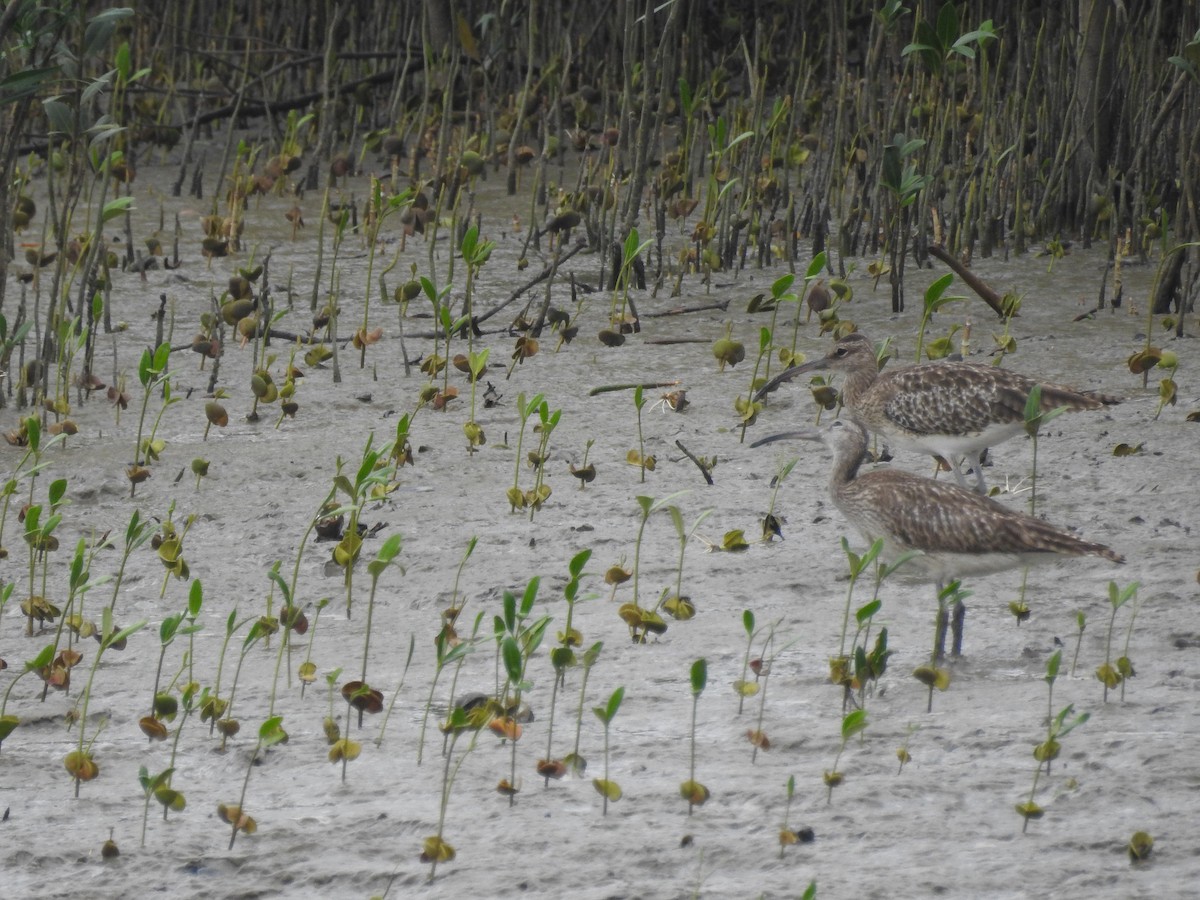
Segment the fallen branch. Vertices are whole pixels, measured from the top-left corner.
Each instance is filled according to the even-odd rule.
[[[682,383],[680,380],[665,382],[655,382],[627,383],[607,385],[596,387],[590,390],[588,396],[596,396],[605,393],[622,391],[627,390],[634,390],[638,388],[647,389],[653,389],[676,386]]]
[[[713,485],[714,481],[711,475],[712,463],[706,463],[692,453],[677,439],[675,444],[685,455],[689,459],[699,468],[708,485]]]
[[[939,244],[930,244],[928,249],[930,254],[945,264],[956,274],[989,305],[998,316],[1003,319],[1005,315],[1003,296],[990,287],[981,279]]]

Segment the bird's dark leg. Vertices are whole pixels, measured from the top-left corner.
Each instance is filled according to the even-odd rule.
[[[938,610],[935,637],[935,660],[944,660],[944,653],[946,634],[949,621],[949,612],[944,606],[942,600],[944,585],[938,581],[937,586]]]
[[[961,656],[964,625],[966,610],[965,604],[962,600],[958,600],[954,605],[952,617],[952,631],[953,635],[952,648],[952,654],[955,658]]]

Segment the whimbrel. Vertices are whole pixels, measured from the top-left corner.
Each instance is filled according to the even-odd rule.
[[[758,444],[786,437],[824,442],[835,455],[829,487],[834,504],[867,541],[884,540],[881,558],[889,562],[912,550],[918,552],[900,571],[938,584],[939,596],[948,581],[967,575],[992,573],[1024,565],[1055,560],[1062,556],[1098,556],[1120,564],[1125,559],[1105,545],[1080,539],[1064,529],[1012,509],[968,489],[896,469],[882,468],[858,475],[867,446],[867,433],[859,423],[838,421],[828,428],[805,428],[760,440]],[[959,656],[962,642],[962,607],[955,609],[952,653]]]
[[[842,398],[847,409],[864,427],[884,438],[890,446],[940,456],[948,462],[960,486],[967,486],[957,460],[965,456],[975,469],[978,492],[986,493],[980,462],[984,449],[1023,432],[1027,399],[1035,385],[1042,385],[1041,411],[1047,412],[1061,406],[1069,410],[1091,410],[1119,402],[1117,398],[1044,382],[1002,368],[962,362],[933,362],[880,372],[873,345],[864,334],[855,331],[841,338],[827,356],[786,370],[764,386],[756,395],[757,399],[776,389],[779,385],[806,372],[829,371],[843,374]]]

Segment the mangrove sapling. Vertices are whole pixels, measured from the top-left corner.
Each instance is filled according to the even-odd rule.
[[[1122,655],[1117,661],[1117,668],[1121,678],[1120,687],[1121,691],[1120,698],[1123,703],[1125,697],[1125,691],[1128,680],[1136,675],[1132,662],[1129,656],[1129,647],[1136,617],[1140,609],[1140,601],[1135,600],[1128,623]]]
[[[460,768],[477,743],[479,733],[490,714],[483,705],[469,712],[462,707],[454,707],[441,729],[449,736],[449,748],[444,757],[437,834],[424,838],[420,860],[431,864],[429,880],[434,880],[438,863],[452,861],[456,855],[455,848],[444,839],[444,827],[451,789]],[[454,760],[454,749],[460,737],[468,731],[472,734],[469,744]]]
[[[1028,799],[1016,805],[1016,810],[1023,818],[1022,833],[1026,832],[1029,820],[1041,818],[1045,811],[1035,802],[1036,790],[1044,766],[1048,776],[1051,762],[1062,752],[1060,740],[1076,727],[1086,722],[1090,716],[1089,712],[1074,715],[1074,705],[1070,704],[1061,710],[1057,715],[1053,714],[1053,688],[1061,662],[1061,649],[1053,654],[1048,662],[1045,679],[1048,685],[1048,706],[1050,713],[1047,718],[1046,740],[1034,747],[1033,754],[1037,762]]]
[[[471,387],[470,417],[463,427],[465,435],[468,441],[468,451],[473,453],[482,445],[486,443],[486,436],[483,429],[475,419],[476,407],[476,393],[477,383],[486,367],[490,349],[486,348],[479,352],[469,351],[469,363]]]
[[[793,333],[790,348],[781,348],[779,352],[781,362],[786,366],[797,365],[804,361],[803,354],[799,354],[796,349],[800,324],[799,305],[807,298],[810,317],[814,309],[819,312],[829,306],[829,292],[820,282],[827,263],[827,255],[824,250],[814,256],[807,269],[804,278],[805,285],[803,295],[798,298],[793,292],[784,295],[779,299],[789,301],[794,300],[797,304],[797,309],[793,324]],[[817,299],[824,294],[824,301]]]
[[[1086,615],[1081,609],[1076,612],[1075,618],[1077,629],[1076,642],[1076,646],[1073,654],[1070,675],[1074,677],[1083,636],[1086,625]]]
[[[54,532],[62,519],[61,514],[55,513],[49,516],[42,522],[43,507],[39,504],[25,508],[25,540],[29,548],[28,565],[28,597],[19,605],[27,617],[26,636],[33,635],[33,622],[36,617],[42,627],[46,621],[58,620],[55,640],[56,648],[60,642],[64,619],[60,617],[62,611],[47,599],[48,555],[60,545]],[[37,564],[40,560],[42,564],[41,593],[35,593]]]
[[[655,457],[647,457],[645,450],[642,420],[642,411],[646,402],[641,384],[634,389],[633,400],[635,407],[639,449],[635,452],[631,450],[627,457],[630,462],[640,467],[640,482],[645,483],[645,473],[647,469],[654,470],[656,463]]]
[[[692,696],[692,707],[690,731],[689,778],[680,784],[680,796],[688,802],[688,816],[692,815],[694,807],[703,805],[710,796],[709,789],[695,779],[696,745],[696,724],[698,701],[707,683],[707,663],[705,658],[699,658],[692,665],[690,671],[690,684]]]
[[[466,269],[466,283],[464,291],[463,316],[468,322],[466,329],[470,348],[475,329],[473,303],[475,282],[483,265],[487,262],[495,245],[494,241],[479,239],[479,231],[477,225],[471,225],[464,234],[460,246],[461,253]]]
[[[368,245],[368,260],[362,324],[353,337],[354,346],[360,349],[360,369],[364,368],[366,347],[378,340],[382,333],[381,328],[375,333],[368,332],[370,300],[372,289],[372,277],[380,230],[385,219],[393,212],[409,204],[414,193],[410,187],[400,193],[384,198],[381,182],[372,175],[370,189],[370,197],[366,227],[366,238]]]
[[[507,490],[507,497],[510,503],[510,512],[515,512],[519,509],[524,509],[527,505],[525,492],[519,487],[519,483],[522,459],[522,449],[524,434],[530,417],[541,405],[544,401],[544,396],[540,393],[533,395],[526,403],[526,395],[522,392],[517,395],[516,407],[520,421],[516,451],[516,459],[514,469],[514,479],[512,487]]]
[[[410,634],[410,641],[405,663],[400,680],[385,711],[380,727],[379,733],[375,740],[376,748],[381,747],[391,713],[403,687],[412,659],[415,646],[415,634]]]
[[[474,647],[474,641],[453,642],[444,630],[440,630],[435,639],[435,670],[423,714],[418,742],[417,765],[422,763],[425,732],[438,680],[445,666],[466,656]],[[482,611],[477,618],[477,626],[483,615]]]
[[[734,400],[734,407],[740,419],[739,434],[739,443],[743,443],[747,427],[755,422],[758,412],[762,410],[763,402],[755,399],[757,390],[766,380],[765,375],[761,380],[758,373],[765,357],[768,361],[766,368],[769,369],[769,359],[772,343],[772,330],[767,327],[761,327],[759,335],[759,348],[751,376],[748,399],[739,394]],[[792,278],[789,274],[783,278]]]
[[[18,681],[31,672],[41,672],[49,666],[55,655],[55,644],[48,644],[36,657],[25,662],[21,671],[17,673],[9,684],[4,693],[3,699],[0,703],[0,750],[3,746],[3,743],[20,724],[20,718],[15,715],[11,715],[6,712],[9,699]],[[12,587],[11,583],[5,586],[5,596],[11,593]]]
[[[806,826],[794,830],[789,826],[790,811],[795,791],[795,776],[791,775],[786,783],[786,795],[785,812],[782,825],[779,832],[780,854],[782,860],[786,847],[801,843],[811,843],[815,838],[813,830]],[[815,900],[815,882],[812,882],[802,896],[802,900]]]
[[[914,669],[913,676],[928,687],[927,712],[932,712],[933,692],[935,688],[940,691],[946,690],[950,683],[950,673],[947,668],[938,666],[944,644],[951,608],[964,601],[971,595],[971,591],[963,589],[960,582],[956,580],[948,584],[938,592],[938,607],[935,622],[934,642],[929,663]]]
[[[1037,459],[1038,448],[1038,438],[1041,427],[1066,412],[1068,407],[1062,406],[1046,411],[1041,410],[1042,389],[1040,385],[1034,385],[1027,398],[1024,411],[1024,428],[1032,442],[1032,458],[1030,480],[1030,516],[1036,516]]]
[[[156,786],[153,792],[155,798],[163,807],[163,821],[167,821],[169,811],[181,812],[186,806],[185,794],[173,788],[173,777],[176,767],[175,763],[178,752],[178,747],[183,728],[191,714],[197,709],[197,695],[200,691],[199,684],[190,681],[181,692],[180,704],[183,713],[175,729],[168,767],[168,774],[165,780]]]
[[[921,727],[911,722],[907,727],[905,737],[900,747],[896,749],[896,754],[899,764],[897,774],[902,773],[903,767],[913,759],[908,748],[913,734]]]
[[[621,606],[617,612],[630,628],[631,636],[635,643],[645,643],[647,633],[662,634],[666,629],[666,625],[661,616],[654,610],[643,608],[640,604],[639,583],[640,553],[645,527],[651,515],[687,491],[680,491],[656,501],[651,497],[642,495],[635,497],[642,513],[635,542],[635,554],[633,568],[633,600]],[[615,576],[612,580],[615,589],[617,581]],[[606,581],[610,577],[606,572]]]
[[[772,491],[767,513],[764,516],[762,523],[762,541],[771,542],[776,535],[782,538],[782,520],[774,514],[780,489],[784,481],[799,461],[799,457],[795,457],[790,460],[781,463],[778,471],[772,479],[771,485]]]
[[[1104,685],[1103,699],[1106,703],[1108,691],[1123,683],[1126,677],[1132,676],[1133,671],[1127,656],[1121,656],[1113,666],[1111,654],[1113,633],[1117,611],[1138,593],[1139,583],[1135,582],[1123,588],[1119,588],[1115,581],[1109,581],[1108,592],[1111,610],[1106,636],[1105,662],[1096,671],[1096,676]],[[1132,629],[1132,620],[1130,621],[1130,634]],[[1127,636],[1126,649],[1129,645]]]
[[[260,619],[254,620],[246,637],[243,641],[228,698],[222,708],[223,717],[216,721],[216,726],[222,737],[219,752],[225,753],[228,738],[236,735],[240,730],[240,722],[232,717],[233,706],[241,670],[246,657],[255,643],[266,635],[269,630]],[[230,635],[245,622],[234,624],[235,609],[231,614],[227,623],[227,642]],[[216,719],[216,705],[212,717]],[[224,647],[221,654],[223,663]],[[214,700],[217,695],[214,690]]]
[[[315,611],[311,627],[308,634],[308,641],[305,660],[298,668],[298,678],[301,684],[301,697],[303,698],[307,684],[312,683],[316,680],[317,665],[312,661],[312,651],[317,627],[321,611],[331,602],[331,598],[323,597],[315,604]]]
[[[351,618],[353,570],[361,550],[362,540],[359,518],[366,503],[370,500],[379,499],[394,487],[392,480],[393,467],[388,463],[390,452],[389,448],[373,449],[373,431],[364,446],[361,462],[355,473],[353,482],[342,473],[343,460],[338,456],[336,467],[337,471],[333,481],[334,489],[347,495],[344,506],[333,512],[324,512],[323,516],[338,515],[348,512],[349,518],[341,538],[332,551],[333,562],[344,571],[344,577],[347,619]]]
[[[163,342],[153,352],[148,348],[144,350],[140,358],[138,368],[138,378],[143,388],[143,397],[139,419],[133,465],[125,472],[131,483],[131,499],[134,495],[137,484],[149,477],[150,469],[142,464],[143,446],[142,436],[150,397],[154,391],[169,380],[167,369],[171,348],[169,343]]]
[[[257,829],[257,822],[245,813],[245,799],[251,774],[260,753],[264,750],[288,740],[287,732],[282,728],[282,716],[274,716],[265,720],[259,729],[257,742],[251,754],[238,803],[234,805],[218,804],[217,810],[219,818],[231,826],[231,835],[228,849],[232,851],[239,830],[252,835]]]
[[[38,473],[51,463],[42,460],[43,453],[56,443],[65,439],[63,435],[55,435],[48,439],[43,447],[41,439],[41,423],[37,416],[31,416],[22,420],[19,431],[26,443],[27,449],[12,470],[12,475],[4,483],[2,490],[4,500],[0,515],[0,559],[8,558],[8,550],[3,545],[3,532],[12,498],[16,493],[21,479],[28,478],[30,483],[27,505],[32,505],[35,483]],[[28,469],[23,468],[32,456],[33,461]]]
[[[536,771],[545,778],[544,787],[548,787],[550,778],[560,779],[567,771],[565,762],[553,758],[553,736],[557,697],[560,687],[565,686],[566,672],[579,664],[574,648],[582,645],[583,635],[573,624],[575,605],[582,599],[579,595],[580,585],[584,567],[590,558],[593,551],[586,549],[576,554],[569,563],[570,578],[564,588],[564,597],[568,608],[564,629],[557,634],[558,645],[550,651],[550,660],[555,672],[548,719],[546,757],[537,761]]]
[[[747,676],[751,668],[751,656],[754,640],[758,632],[755,627],[755,616],[752,610],[746,609],[742,615],[742,624],[747,636],[747,643],[744,655],[741,677],[733,683],[734,690],[739,696],[738,716],[742,714],[746,697],[755,695],[760,689],[758,682],[758,672],[754,681],[750,681]]]
[[[946,295],[946,291],[952,282],[954,277],[952,273],[947,273],[931,283],[925,292],[921,319],[918,332],[917,341],[916,361],[920,363],[924,345],[926,330],[934,315],[948,304],[966,300],[966,296]],[[930,349],[930,359],[938,358],[938,351]],[[944,356],[945,352],[939,355]]]
[[[775,630],[781,619],[768,627],[762,650],[757,658],[750,662],[750,666],[755,673],[757,684],[761,688],[758,692],[759,706],[755,727],[747,730],[746,735],[753,747],[751,762],[756,763],[758,749],[769,752],[770,742],[763,728],[768,681],[776,658],[785,650],[795,644],[796,639],[780,646],[772,652],[768,653],[775,638]]]
[[[178,700],[167,691],[160,692],[160,688],[163,665],[168,648],[179,634],[192,634],[202,626],[195,622],[195,617],[190,617],[192,624],[182,625],[194,603],[198,614],[201,594],[198,580],[194,585],[190,596],[188,609],[166,617],[160,625],[159,633],[160,641],[160,652],[152,694],[150,713],[139,721],[140,728],[147,736],[149,740],[165,740],[168,732],[162,720],[173,721],[178,709]]]
[[[669,505],[668,511],[680,542],[680,550],[677,568],[675,591],[664,600],[660,599],[661,606],[676,620],[685,621],[695,616],[695,606],[690,596],[682,594],[682,583],[685,553],[688,542],[706,518],[714,512],[711,508],[700,513],[689,529],[685,528],[683,517],[677,506]]]
[[[198,516],[194,513],[189,514],[184,521],[183,531],[178,531],[172,519],[174,508],[173,499],[169,506],[166,519],[162,522],[159,532],[151,539],[151,545],[157,552],[160,561],[166,569],[160,591],[160,598],[165,597],[165,590],[171,575],[184,582],[190,578],[190,569],[183,555],[183,540]]]
[[[82,697],[78,743],[75,750],[68,754],[63,763],[68,771],[75,779],[75,798],[79,796],[80,782],[93,780],[99,774],[99,767],[92,758],[91,747],[103,727],[102,723],[85,748],[85,738],[87,727],[87,714],[96,672],[103,654],[109,648],[124,641],[146,625],[144,620],[120,630],[115,630],[111,612],[105,608],[102,614],[101,640],[93,658],[91,669]]]
[[[859,578],[878,557],[883,545],[882,539],[876,540],[862,556],[851,550],[847,539],[843,537],[840,543],[848,562],[849,576],[838,655],[830,658],[830,682],[844,688],[844,705],[849,696],[852,680],[852,656],[846,652],[845,641],[848,631],[853,592]]]
[[[579,752],[582,722],[584,713],[587,684],[591,669],[599,658],[603,646],[603,642],[598,641],[583,653],[580,661],[582,668],[582,673],[578,703],[577,704],[574,743],[572,752],[563,758],[563,763],[576,775],[581,775],[586,771],[587,761]]]
[[[466,657],[463,655],[454,660],[454,669],[448,694],[447,709],[454,709],[457,692],[457,683]],[[485,612],[481,610],[475,617],[468,643],[475,647],[478,640],[479,630],[485,618]],[[460,639],[452,628],[448,634],[448,639],[452,643],[458,643]],[[448,752],[448,735],[444,735],[442,753]],[[442,628],[444,634],[446,629]]]
[[[845,776],[838,768],[838,764],[850,739],[864,730],[867,724],[866,710],[857,708],[844,716],[841,725],[841,737],[838,750],[832,768],[823,772],[823,780],[827,788],[827,805],[831,804],[833,789],[844,783]]]
[[[402,539],[401,534],[393,534],[386,539],[380,548],[375,559],[368,564],[368,573],[372,579],[368,602],[368,611],[365,631],[361,682],[367,684],[367,675],[369,648],[373,618],[373,607],[379,578],[393,563],[403,576],[405,568],[394,561],[401,549]],[[362,726],[362,713],[360,709],[359,726]]]
[[[530,522],[552,493],[551,487],[545,483],[545,464],[549,456],[549,439],[561,419],[562,409],[550,410],[547,402],[543,399],[535,408],[539,420],[533,427],[539,438],[538,449],[529,453],[527,458],[535,473],[534,486],[523,494],[523,507],[529,507]],[[517,465],[519,470],[521,460],[518,452]],[[512,491],[508,499],[513,500]]]
[[[605,705],[593,707],[593,712],[603,725],[604,733],[603,778],[593,778],[593,786],[602,797],[602,815],[606,817],[609,801],[615,802],[621,799],[622,791],[617,782],[609,779],[609,762],[610,728],[623,700],[625,687],[621,686],[613,691]]]
[[[278,681],[283,665],[283,658],[286,651],[288,658],[287,670],[289,674],[288,683],[290,687],[292,633],[303,636],[308,630],[309,624],[307,617],[303,611],[295,602],[291,588],[279,573],[280,563],[277,559],[268,571],[268,577],[272,584],[272,591],[268,594],[266,614],[259,619],[267,636],[282,628],[281,640],[276,651],[276,663],[273,671],[268,712],[268,716],[273,714],[277,697]],[[282,599],[278,619],[271,616],[271,597],[276,586],[280,590]]]
[[[529,618],[535,603],[541,578],[535,577],[530,580],[518,606],[516,596],[507,590],[503,594],[502,631],[498,630],[499,650],[506,676],[506,682],[498,697],[504,715],[493,718],[489,725],[493,733],[510,742],[510,777],[499,782],[498,791],[508,796],[510,807],[515,803],[515,796],[519,789],[516,783],[516,746],[522,734],[520,722],[523,693],[532,686],[527,677],[528,663],[542,642],[551,617],[547,614],[531,622]]]
[[[219,654],[215,682],[211,692],[206,689],[204,696],[201,701],[201,722],[208,721],[210,726],[210,737],[217,724],[223,717],[228,705],[228,701],[220,697],[220,689],[225,655],[232,636],[242,626],[251,621],[250,617],[237,623],[237,608],[230,612],[226,620],[225,634]]]

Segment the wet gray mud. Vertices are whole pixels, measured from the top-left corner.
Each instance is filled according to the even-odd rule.
[[[1197,797],[1197,475],[1193,341],[1154,336],[1179,354],[1179,404],[1156,417],[1158,372],[1145,390],[1125,362],[1142,344],[1150,269],[1126,271],[1126,306],[1075,321],[1094,304],[1106,270],[1102,253],[1077,250],[1047,271],[1046,259],[977,260],[976,271],[998,288],[1024,295],[1010,368],[1124,398],[1104,411],[1061,416],[1044,426],[1038,448],[1038,513],[1125,554],[1124,567],[1089,558],[1030,570],[1025,595],[1032,616],[1019,626],[1008,607],[1021,591],[1019,570],[972,581],[964,655],[926,713],[927,691],[910,673],[928,660],[935,604],[933,586],[887,580],[871,634],[886,626],[894,654],[866,704],[866,726],[835,763],[845,781],[830,793],[823,779],[840,748],[844,696],[828,679],[842,629],[848,580],[839,538],[865,549],[827,498],[825,450],[787,442],[751,449],[753,439],[815,419],[807,384],[794,383],[773,394],[742,442],[733,401],[748,393],[763,315],[745,309],[785,268],[684,276],[679,298],[634,291],[643,329],[615,349],[598,342],[612,303],[608,292],[584,294],[574,343],[545,332],[539,353],[506,373],[516,337],[502,332],[526,297],[489,320],[482,338],[499,404],[475,412],[487,443],[468,453],[469,382],[452,371],[459,398],[440,411],[416,405],[425,376],[403,371],[396,307],[373,301],[368,324],[384,329],[360,369],[354,348],[340,347],[341,383],[298,353],[297,414],[277,425],[279,403],[251,411],[252,348],[227,340],[219,374],[230,422],[204,436],[208,368],[186,350],[171,357],[174,403],[157,429],[166,446],[132,499],[126,473],[138,427],[137,358],[154,337],[152,314],[165,293],[176,345],[185,345],[235,269],[267,253],[278,308],[290,281],[294,305],[274,327],[307,333],[320,197],[303,198],[308,225],[293,242],[279,197],[250,202],[242,253],[209,262],[200,255],[202,203],[167,198],[168,173],[144,169],[135,188],[135,239],[182,214],[182,267],[116,276],[113,314],[128,330],[98,339],[97,374],[124,374],[132,402],[119,418],[100,394],[72,409],[80,433],[45,454],[35,502],[55,477],[69,482],[45,593],[62,602],[75,543],[109,531],[119,547],[96,554],[90,576],[115,575],[129,516],[193,520],[182,553],[204,590],[199,632],[168,647],[161,684],[177,697],[189,679],[213,687],[229,614],[246,623],[281,605],[267,571],[277,562],[289,582],[303,539],[339,468],[353,477],[367,445],[387,446],[407,412],[414,460],[360,516],[369,529],[353,579],[353,616],[330,543],[309,541],[299,562],[295,599],[312,620],[325,597],[311,650],[317,678],[302,695],[297,673],[309,649],[304,635],[279,659],[279,635],[250,647],[238,678],[234,714],[243,727],[226,744],[196,715],[168,722],[169,740],[151,743],[138,725],[150,708],[163,618],[186,607],[190,584],[170,576],[148,544],[132,554],[114,607],[117,624],[149,623],[97,667],[85,729],[99,776],[76,789],[62,762],[79,738],[65,717],[79,702],[96,645],[86,640],[69,691],[42,695],[36,675],[16,684],[6,710],[22,720],[0,750],[0,863],[4,896],[343,897],[392,896],[668,897],[797,896],[815,879],[820,896],[1161,897],[1190,895],[1200,873]],[[419,767],[421,722],[435,671],[435,641],[469,539],[479,539],[458,581],[461,634],[482,614],[478,640],[457,674],[457,693],[494,693],[502,676],[492,635],[503,597],[541,578],[532,617],[550,616],[544,640],[527,664],[525,699],[533,713],[517,743],[515,802],[496,790],[510,775],[511,745],[486,728],[455,743],[444,836],[457,852],[430,880],[421,845],[438,827],[451,666],[438,681]],[[682,582],[696,615],[637,645],[617,609],[634,599],[632,581],[613,589],[601,579],[611,565],[633,566],[641,497],[676,495],[685,525],[710,512],[687,547]],[[568,561],[591,549],[573,621],[586,647],[604,642],[586,685],[579,748],[588,770],[544,784],[534,767],[546,754],[554,671],[548,654],[565,626]],[[497,245],[476,281],[478,311],[492,309],[549,260],[544,244],[523,273],[516,266],[528,223],[490,182],[481,188],[482,234]],[[371,561],[390,534],[403,536],[397,563],[378,578],[366,675],[388,703],[404,677],[391,717],[353,715],[336,692],[333,715],[363,752],[345,767],[331,763],[323,724],[334,689],[362,675]],[[941,271],[910,271],[909,311],[897,317],[861,262],[843,316],[913,360],[923,287]],[[506,489],[533,486],[533,469],[517,458],[518,396],[541,394],[562,417],[548,439],[547,500],[538,512],[511,512]],[[27,551],[13,507],[5,528],[4,580],[17,582],[0,627],[4,688],[53,636],[24,637]],[[649,518],[641,545],[638,601],[648,607],[674,585],[680,543],[665,509]],[[1033,798],[1045,813],[1021,829],[1048,715],[1046,664],[1061,641],[1063,662],[1050,710],[1091,716],[1068,736]],[[368,248],[351,233],[335,262],[343,339],[361,323]],[[986,475],[1006,505],[1026,506],[1032,443],[1023,437],[994,448]],[[273,689],[288,741],[260,752],[243,803],[258,831],[231,839],[217,804],[237,804]],[[626,461],[639,442],[632,390],[588,394],[593,387],[628,382],[678,382],[691,403],[678,412],[659,401],[668,388],[646,389],[642,425],[653,472]],[[935,317],[933,335],[970,319],[972,348],[985,360],[1002,325],[973,297]],[[1141,588],[1117,614],[1110,657],[1129,656],[1137,675],[1102,698],[1111,581]],[[690,667],[704,657],[709,681],[697,704],[695,774],[712,796],[690,814],[679,785],[689,777]],[[164,771],[175,749],[173,783],[187,807],[166,817],[152,799],[143,847],[140,770]],[[558,693],[550,757],[572,751],[582,672],[574,667]],[[769,675],[739,713],[748,609],[756,618],[755,658],[773,626]],[[621,685],[626,697],[610,729],[609,776],[624,793],[602,816],[603,728],[592,710]],[[403,327],[410,357],[433,353],[427,301],[415,299]],[[389,282],[430,272],[428,243],[411,237]],[[729,322],[749,358],[720,372],[710,349]],[[798,457],[774,500],[783,539],[759,541],[775,474]],[[788,828],[811,828],[815,840],[780,849],[789,777],[795,778]],[[1153,858],[1132,866],[1125,846],[1137,830],[1154,835]],[[801,324],[797,348],[811,357],[829,346],[814,324]],[[585,251],[568,264],[582,282],[595,284],[600,259]],[[85,594],[84,617],[99,622],[112,582]],[[221,691],[228,693],[248,623],[227,649]],[[397,252],[398,225],[385,224],[375,272]],[[281,384],[292,346],[273,340],[271,372]],[[716,462],[710,486],[675,444]],[[740,528],[750,545],[739,553],[707,548]],[[586,455],[597,477],[582,490],[568,468]],[[932,475],[930,461],[902,453],[890,464]],[[574,312],[565,274],[552,287],[555,306]],[[450,242],[434,250],[437,282],[444,285]],[[777,319],[775,344],[790,344],[791,309]],[[198,456],[211,464],[198,489],[189,464]],[[99,852],[111,832],[121,856],[106,863]],[[461,303],[465,272],[459,260],[450,295]],[[6,433],[23,414],[11,404],[0,415]],[[854,608],[870,599],[869,577],[855,588]],[[23,450],[4,446],[8,478]],[[728,301],[728,308],[653,316]],[[771,744],[752,757],[754,729]],[[361,202],[368,182],[358,177],[349,187]],[[1074,664],[1079,611],[1087,622]],[[529,429],[520,455],[538,446]]]

